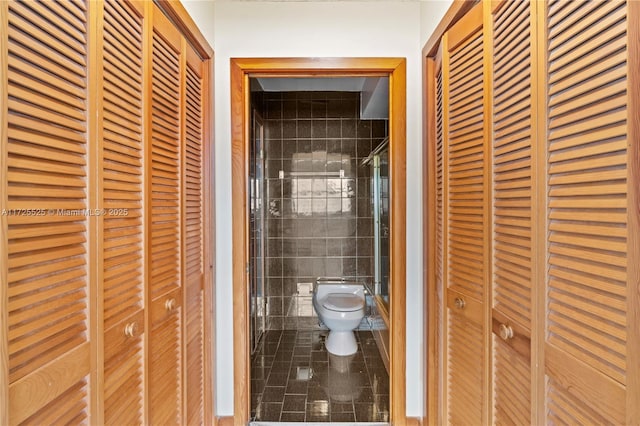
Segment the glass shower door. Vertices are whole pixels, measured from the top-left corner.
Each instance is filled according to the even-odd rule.
[[[385,144],[384,147],[375,153],[372,160],[373,171],[372,176],[372,196],[374,227],[374,273],[375,293],[381,300],[388,309],[389,297],[390,251],[389,231],[390,227],[389,168],[389,155],[388,148]]]
[[[265,214],[264,207],[265,203],[264,130],[262,117],[254,110],[252,126],[252,143],[249,162],[249,193],[250,217],[249,230],[250,240],[249,281],[250,315],[251,321],[250,328],[251,352],[255,351],[265,330],[266,320],[266,299],[264,294],[265,284]]]

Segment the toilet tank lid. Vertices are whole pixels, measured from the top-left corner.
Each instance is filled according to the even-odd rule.
[[[360,297],[353,294],[345,293],[329,293],[323,302],[323,306],[328,309],[336,311],[341,311],[345,312],[354,311],[358,310],[362,308],[364,304],[364,300]]]

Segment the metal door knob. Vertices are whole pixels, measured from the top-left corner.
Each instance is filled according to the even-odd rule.
[[[462,309],[465,307],[466,303],[464,299],[459,297],[456,297],[454,301],[456,308],[461,309]]]
[[[135,321],[125,325],[124,330],[124,332],[125,336],[130,337],[134,337],[136,334],[138,327],[136,322]]]
[[[505,324],[500,324],[499,329],[499,337],[506,341],[514,337],[514,333],[512,328],[509,326]]]

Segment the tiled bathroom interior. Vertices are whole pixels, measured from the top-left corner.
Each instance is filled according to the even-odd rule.
[[[388,376],[366,317],[357,333],[358,351],[353,357],[334,357],[325,351],[324,340],[328,332],[320,326],[312,305],[311,293],[315,279],[322,276],[343,277],[360,281],[371,287],[373,281],[374,251],[371,193],[371,168],[360,164],[388,134],[388,119],[360,120],[360,94],[356,92],[264,92],[254,98],[254,104],[263,117],[265,133],[265,175],[266,179],[265,256],[266,282],[265,295],[267,299],[266,332],[252,359],[252,415],[254,420],[265,421],[372,422],[388,420]]]
[[[388,120],[360,120],[359,92],[267,92],[263,94],[262,110],[265,128],[266,201],[268,206],[265,223],[267,236],[266,263],[267,328],[273,330],[293,330],[318,328],[311,306],[310,292],[315,278],[323,276],[353,278],[370,285],[373,278],[373,225],[370,186],[371,168],[359,164],[386,137]]]

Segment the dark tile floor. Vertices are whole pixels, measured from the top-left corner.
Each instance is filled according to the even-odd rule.
[[[267,331],[261,345],[252,358],[251,379],[251,415],[255,421],[308,422],[389,422],[389,379],[371,331],[355,331],[358,344],[358,352],[351,357],[337,357],[327,353],[324,343],[328,331]]]

